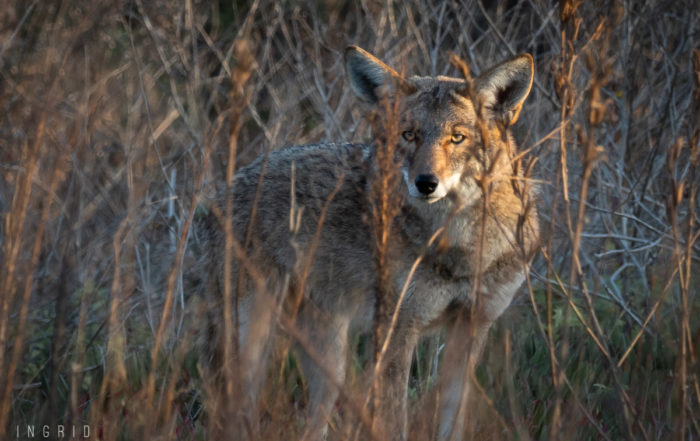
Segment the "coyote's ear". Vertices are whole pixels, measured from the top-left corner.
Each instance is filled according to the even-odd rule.
[[[382,98],[388,98],[395,97],[397,91],[408,95],[416,91],[416,87],[374,56],[357,46],[348,46],[345,51],[345,65],[346,73],[351,89],[359,98],[372,104],[378,104]]]
[[[522,54],[505,61],[493,67],[478,77],[475,81],[474,88],[486,111],[493,117],[502,120],[508,125],[515,123],[518,117],[524,101],[530,91],[533,80],[534,70],[533,57],[528,54]]]

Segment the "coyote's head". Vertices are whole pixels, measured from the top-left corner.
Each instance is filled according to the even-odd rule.
[[[380,115],[390,114],[389,110],[398,108],[396,125],[384,122],[385,126],[398,128],[394,136],[384,133],[386,140],[396,140],[397,150],[402,159],[401,172],[411,198],[417,202],[435,202],[448,196],[467,204],[478,195],[479,184],[487,177],[509,179],[513,169],[508,166],[514,154],[506,128],[517,120],[523,102],[529,93],[533,79],[533,60],[529,54],[518,55],[495,66],[473,80],[462,78],[412,76],[406,79],[372,55],[354,45],[345,51],[346,71],[352,91]]]

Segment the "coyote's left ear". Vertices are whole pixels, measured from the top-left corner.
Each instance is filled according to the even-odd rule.
[[[350,87],[357,96],[364,101],[374,105],[379,104],[382,98],[396,98],[398,94],[410,95],[417,90],[415,86],[377,58],[357,46],[348,46],[345,51],[345,67]]]
[[[508,125],[515,123],[518,118],[523,103],[530,91],[533,80],[534,70],[533,57],[528,54],[522,54],[505,61],[493,67],[475,79],[474,90],[484,106],[484,110],[493,117],[502,120]]]

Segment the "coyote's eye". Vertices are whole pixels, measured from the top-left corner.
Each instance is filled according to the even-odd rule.
[[[411,142],[415,140],[415,134],[414,132],[409,130],[410,131],[404,131],[402,134],[402,136],[406,141]]]
[[[464,134],[456,133],[451,136],[451,142],[455,144],[458,144],[462,142],[465,138]]]

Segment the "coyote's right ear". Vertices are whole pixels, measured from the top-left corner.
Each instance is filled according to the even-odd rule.
[[[378,104],[382,98],[390,98],[395,96],[397,90],[407,95],[416,91],[416,87],[374,56],[357,46],[348,46],[345,51],[345,67],[350,86],[354,93],[361,99],[372,104]]]

